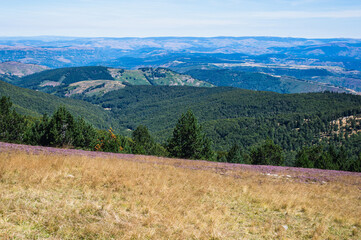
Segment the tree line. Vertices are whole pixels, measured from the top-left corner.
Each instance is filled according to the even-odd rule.
[[[133,131],[130,138],[116,133],[112,128],[105,130],[97,129],[80,117],[75,118],[65,107],[59,107],[52,116],[44,115],[40,118],[36,118],[18,114],[13,108],[9,97],[1,97],[0,102],[0,140],[3,141],[45,146],[76,148],[88,150],[121,153],[127,153],[162,156],[190,159],[201,159],[213,161],[262,165],[272,165],[341,170],[361,172],[361,153],[358,145],[361,141],[361,134],[351,136],[348,140],[339,145],[323,142],[304,147],[297,151],[293,151],[294,157],[294,162],[287,162],[287,151],[270,139],[256,143],[249,147],[244,147],[236,143],[227,151],[213,151],[212,142],[206,135],[194,114],[189,110],[181,115],[176,124],[169,139],[163,144],[158,144],[150,134],[146,126],[140,125]]]

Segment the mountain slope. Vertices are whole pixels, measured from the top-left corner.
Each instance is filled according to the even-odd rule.
[[[88,121],[99,128],[107,128],[111,126],[118,128],[117,122],[113,120],[111,114],[100,107],[94,105],[80,100],[63,98],[58,97],[37,91],[22,88],[11,85],[11,84],[0,81],[0,97],[5,96],[10,97],[13,103],[15,108],[19,113],[37,116],[44,114],[51,114],[60,106],[65,106],[70,112],[76,116],[81,116]]]
[[[39,65],[32,64],[28,64],[17,62],[3,62],[1,63],[0,64],[0,74],[5,75],[12,76],[21,77],[43,71],[49,69],[48,67]]]
[[[216,149],[226,149],[236,141],[245,146],[249,146],[262,140],[269,138],[273,139],[287,149],[297,148],[303,144],[309,144],[313,141],[319,141],[321,131],[331,131],[331,121],[343,116],[348,116],[361,113],[361,96],[347,94],[325,93],[291,94],[281,94],[270,92],[253,91],[228,87],[206,88],[158,86],[126,86],[125,88],[96,97],[84,97],[84,99],[108,109],[113,113],[123,127],[133,130],[140,124],[146,125],[156,136],[158,140],[165,141],[169,135],[181,114],[190,108],[204,125],[207,133],[213,140]]]
[[[73,96],[85,100],[90,103],[69,98],[61,98],[37,91],[20,88],[4,82],[0,82],[0,96],[10,96],[17,110],[22,113],[38,116],[45,113],[51,114],[58,106],[62,105],[69,109],[76,116],[82,116],[98,128],[106,128],[110,126],[126,135],[130,134],[139,125],[146,125],[159,142],[164,142],[169,137],[180,115],[189,109],[193,111],[204,127],[205,132],[213,140],[215,150],[227,150],[235,143],[247,148],[267,139],[271,139],[287,151],[296,150],[305,145],[319,143],[320,139],[326,138],[330,142],[340,144],[346,135],[355,134],[361,127],[361,96],[347,94],[325,93],[290,94],[280,94],[272,92],[253,91],[228,87],[218,87],[214,88],[179,86],[132,86],[126,85],[121,89],[102,94],[89,95],[83,94]],[[338,119],[349,119],[345,129],[341,131],[337,125]],[[354,130],[349,127],[353,126]]]
[[[104,93],[122,88],[126,85],[164,85],[175,86],[180,85],[212,87],[212,84],[197,80],[187,75],[177,73],[168,69],[160,68],[155,69],[151,68],[143,68],[136,70],[131,70],[117,69],[98,66],[92,67],[84,67],[64,68],[44,71],[42,72],[20,78],[16,83],[17,85],[61,96],[70,96],[76,94],[95,95]]]
[[[18,84],[24,87],[31,88],[35,89],[42,86],[49,86],[53,85],[56,86],[63,85],[67,86],[73,83],[86,80],[97,80],[101,79],[108,80],[113,80],[112,76],[109,73],[107,67],[75,67],[73,68],[66,68],[54,69],[45,71],[24,77],[19,80]]]
[[[291,62],[288,64],[269,64],[249,62],[233,64],[228,63],[212,64],[207,66],[207,70],[212,67],[219,69],[228,69],[235,71],[258,73],[264,73],[284,77],[293,77],[299,79],[306,80],[311,83],[318,83],[331,85],[340,87],[344,89],[355,90],[353,91],[361,93],[361,72],[356,70],[348,69],[338,66],[318,65],[314,66],[305,64],[295,64]],[[181,72],[187,72],[181,70],[187,66],[175,66],[173,68]],[[193,70],[196,66],[192,66]],[[202,69],[199,66],[198,69]]]
[[[271,91],[281,93],[295,93],[318,92],[328,91],[337,92],[348,92],[347,90],[342,88],[316,82],[310,81],[300,80],[292,77],[282,76],[277,76],[277,77],[262,73],[257,73],[236,71],[227,69],[213,70],[207,70],[195,69],[185,72],[189,75],[193,77],[213,84],[217,86],[228,86],[261,91]]]

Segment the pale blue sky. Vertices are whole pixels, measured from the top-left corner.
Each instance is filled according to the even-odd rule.
[[[330,37],[361,38],[361,0],[207,0],[76,0],[0,0],[0,36],[32,36],[47,35],[93,37],[140,37],[163,36],[281,36],[292,37],[325,38]]]

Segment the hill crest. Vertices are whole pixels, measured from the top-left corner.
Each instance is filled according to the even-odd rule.
[[[137,70],[129,70],[96,66],[88,66],[84,67],[78,67],[54,69],[44,71],[20,78],[17,82],[17,86],[25,87],[61,96],[71,96],[75,94],[84,94],[88,96],[95,95],[101,95],[107,92],[123,88],[128,85],[152,85],[157,86],[161,85],[170,86],[183,86],[206,87],[212,87],[213,85],[204,81],[200,81],[188,75],[177,73],[171,70],[164,68],[141,68]]]

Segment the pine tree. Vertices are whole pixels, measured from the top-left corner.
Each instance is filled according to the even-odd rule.
[[[95,144],[95,142],[97,137],[97,133],[95,129],[92,125],[88,123],[87,123],[82,117],[75,120],[75,124],[73,132],[73,139],[74,137],[73,146],[75,147],[79,147],[85,149],[92,149]]]
[[[227,155],[227,162],[232,163],[241,163],[242,161],[241,148],[238,146],[240,145],[234,144],[229,151]]]
[[[24,137],[26,122],[25,118],[17,113],[15,111],[12,107],[12,102],[11,102],[9,97],[2,97],[0,100],[0,139],[13,142],[22,142]]]
[[[55,113],[54,113],[49,122],[48,126],[46,130],[46,145],[55,146],[73,146],[74,138],[74,134],[75,122],[73,117],[68,110],[67,111],[65,107],[59,107]]]
[[[28,128],[26,132],[25,143],[32,145],[46,145],[47,141],[46,140],[46,130],[48,127],[49,122],[49,118],[47,114],[44,114],[41,119],[39,119],[32,123]]]
[[[184,115],[183,113],[181,117],[178,121],[173,131],[173,135],[168,141],[167,149],[171,156],[180,158],[193,159],[202,159],[213,158],[214,154],[210,148],[210,142],[205,136],[202,132],[202,129],[192,111],[188,110]]]
[[[281,147],[277,145],[271,140],[267,140],[267,141],[260,145],[255,147],[251,150],[251,153],[252,163],[258,165],[274,165],[278,166],[284,164],[284,160],[283,151]]]
[[[314,163],[311,159],[310,157],[310,153],[311,149],[306,147],[304,147],[297,153],[295,162],[295,166],[298,167],[308,168],[312,168],[314,167]]]
[[[149,132],[147,127],[143,125],[139,125],[136,129],[132,134],[132,139],[134,143],[133,148],[133,152],[136,154],[152,154],[155,143]]]

